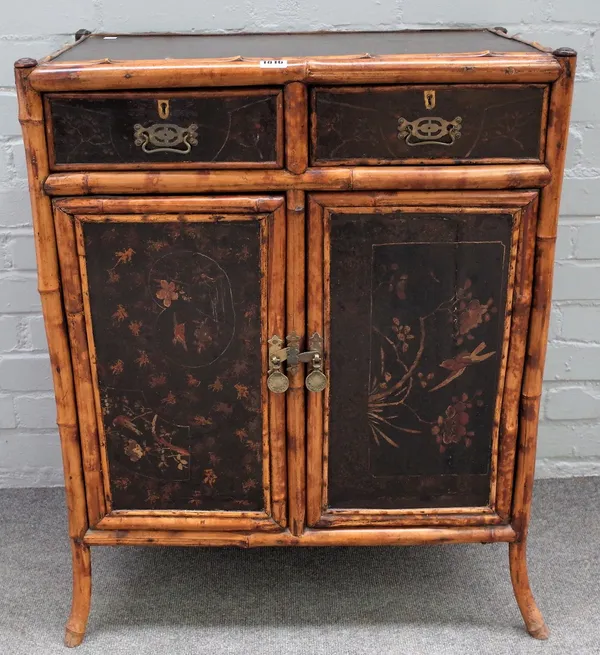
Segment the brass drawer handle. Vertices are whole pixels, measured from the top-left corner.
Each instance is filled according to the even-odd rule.
[[[159,123],[145,127],[140,124],[134,125],[134,140],[136,146],[140,146],[145,153],[150,154],[157,152],[171,152],[179,154],[188,154],[193,146],[198,144],[197,135],[198,126],[195,124],[191,124],[187,127],[181,127],[175,124]]]
[[[458,115],[452,122],[439,117],[427,116],[410,121],[402,117],[398,118],[398,140],[404,140],[408,146],[429,145],[436,145],[451,146],[461,136],[462,118]]]

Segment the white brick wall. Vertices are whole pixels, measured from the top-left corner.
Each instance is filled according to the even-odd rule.
[[[61,484],[60,460],[45,338],[36,286],[30,212],[26,188],[23,150],[17,118],[12,65],[18,57],[42,57],[72,38],[77,28],[111,31],[191,31],[203,32],[386,29],[409,27],[504,25],[510,32],[554,47],[573,46],[579,53],[578,73],[557,252],[557,268],[541,425],[538,475],[600,474],[600,3],[596,0],[572,0],[560,3],[541,0],[509,0],[493,3],[476,0],[331,0],[327,2],[286,0],[191,1],[177,2],[177,11],[157,0],[31,0],[27,3],[4,3],[0,39],[0,486]]]

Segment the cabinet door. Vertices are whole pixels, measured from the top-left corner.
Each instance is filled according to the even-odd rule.
[[[314,278],[308,306],[308,332],[324,334],[324,362],[329,384],[323,393],[308,393],[308,524],[318,526],[500,523],[506,520],[510,505],[521,376],[530,299],[536,192],[409,192],[385,194],[314,194],[309,209],[309,275]]]
[[[283,333],[284,291],[285,214],[281,198],[235,198],[75,199],[55,201],[55,212],[66,309],[69,320],[89,508],[97,528],[232,529],[280,529],[285,523],[284,398],[269,393],[266,388],[268,336]]]

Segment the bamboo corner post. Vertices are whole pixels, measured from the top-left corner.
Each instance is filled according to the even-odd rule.
[[[542,190],[536,238],[534,284],[521,403],[519,449],[513,503],[513,526],[517,535],[517,541],[509,546],[511,579],[518,604],[529,632],[534,638],[547,639],[549,631],[535,602],[528,579],[526,559],[527,532],[530,521],[539,413],[549,326],[555,248],[560,200],[565,162],[576,62],[576,52],[568,48],[563,48],[553,52],[561,64],[561,76],[553,83],[551,91],[546,154],[546,162],[552,174],[551,182]]]
[[[46,330],[57,405],[57,417],[65,475],[69,529],[73,559],[73,602],[65,639],[67,646],[77,645],[83,638],[89,609],[91,589],[90,582],[91,573],[89,548],[82,540],[88,528],[88,522],[73,377],[67,326],[65,321],[51,202],[44,192],[43,185],[49,173],[45,137],[43,107],[41,97],[30,85],[29,78],[37,63],[34,59],[21,59],[15,63],[15,74],[19,107],[19,115],[27,157],[28,178],[32,207],[38,274],[38,284]]]

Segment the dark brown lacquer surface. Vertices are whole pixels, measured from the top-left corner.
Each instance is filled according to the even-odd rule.
[[[485,506],[489,502],[491,457],[502,350],[513,217],[508,215],[433,213],[404,213],[368,214],[357,211],[351,214],[333,214],[331,224],[331,328],[329,349],[331,361],[329,439],[329,505],[333,508],[401,509],[422,507]]]
[[[142,168],[146,165],[174,164],[203,167],[246,164],[273,168],[280,160],[280,117],[281,93],[264,89],[231,92],[203,92],[163,95],[138,93],[86,94],[54,94],[47,97],[50,147],[53,166],[84,165],[109,168],[116,165]],[[154,134],[161,142],[157,145],[144,142],[144,134],[136,145],[136,126],[146,129],[154,126]],[[179,130],[185,130],[179,143],[175,140]],[[169,101],[167,106],[158,107],[161,100]]]
[[[318,165],[400,163],[404,160],[435,160],[444,159],[460,161],[496,159],[501,160],[541,160],[545,90],[543,86],[495,85],[447,86],[380,87],[315,89],[312,96],[313,134],[312,163]],[[435,91],[434,106],[427,109],[425,93]],[[413,123],[404,130],[405,123]],[[422,118],[420,125],[414,123]]]
[[[120,35],[116,38],[105,39],[103,34],[94,34],[78,43],[74,47],[59,54],[53,61],[61,62],[111,59],[116,60],[194,59],[203,58],[272,58],[359,55],[369,53],[373,55],[493,52],[536,52],[536,48],[528,44],[499,35],[484,29],[453,30],[412,30],[373,32],[295,33],[263,34],[225,34],[217,35],[195,34],[166,34]]]
[[[108,462],[113,509],[263,510],[261,382],[261,300],[260,223],[256,221],[189,222],[175,223],[83,223],[94,342]]]

